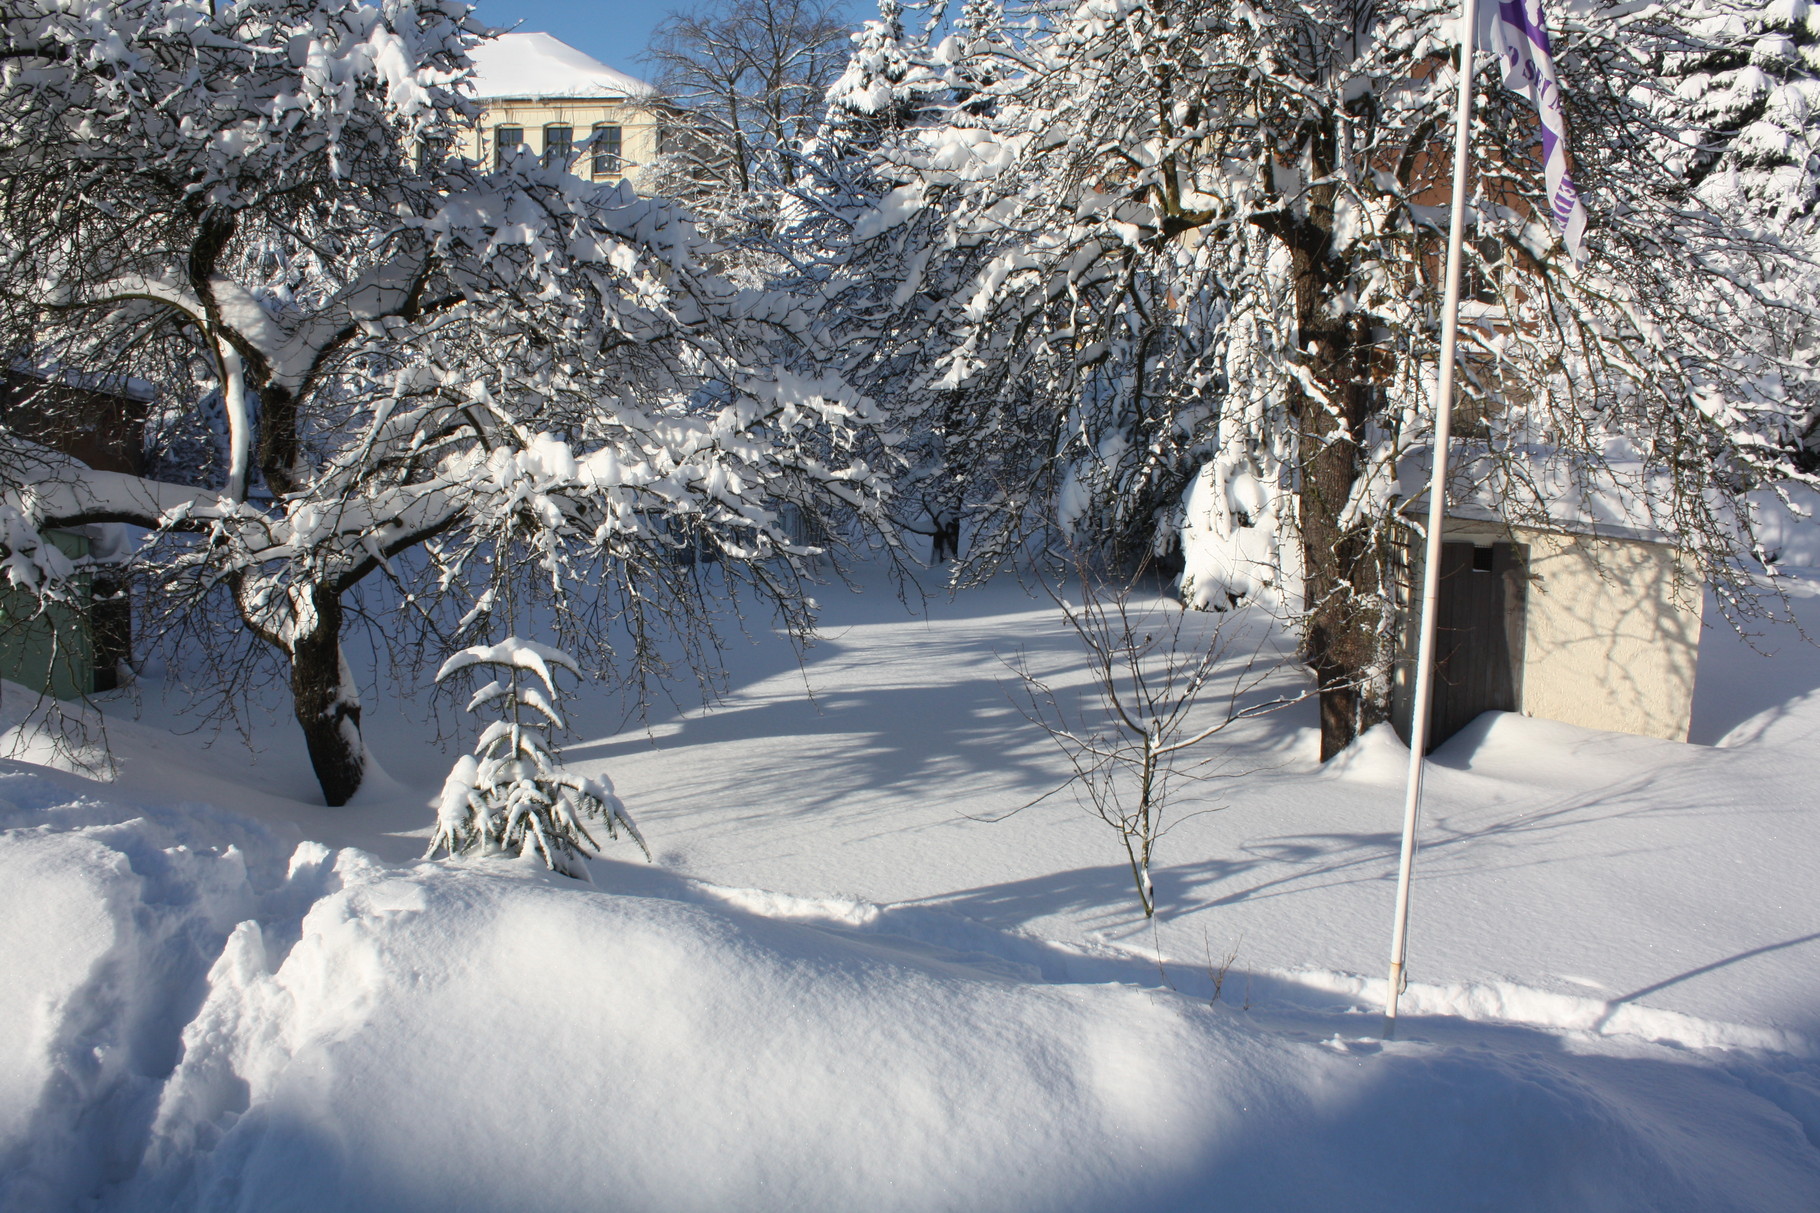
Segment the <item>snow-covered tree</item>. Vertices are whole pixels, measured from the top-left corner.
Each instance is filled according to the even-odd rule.
[[[748,193],[778,186],[788,175],[788,164],[819,122],[825,91],[846,60],[848,29],[837,4],[816,0],[711,0],[693,8],[673,13],[658,25],[646,56],[656,70],[656,82],[674,111],[669,116],[703,189],[732,193]]]
[[[878,17],[861,24],[847,68],[829,89],[826,118],[803,158],[803,170],[789,203],[790,223],[781,234],[791,247],[787,261],[801,269],[808,287],[837,294],[844,315],[859,322],[862,342],[867,323],[891,331],[906,300],[924,291],[923,268],[902,232],[883,242],[870,237],[910,216],[915,207],[897,210],[881,205],[896,185],[890,165],[906,146],[912,146],[954,106],[980,103],[986,85],[1009,72],[996,58],[1011,55],[996,0],[969,0],[953,33],[932,47],[929,35],[942,24],[947,8],[940,0],[905,7],[896,0],[881,0]],[[895,494],[898,526],[931,537],[935,560],[956,555],[973,473],[947,456],[946,444],[952,425],[937,406],[912,417],[900,409],[899,454],[906,460]],[[922,371],[921,350],[911,343],[894,352],[878,345],[863,372],[880,385],[910,383]]]
[[[1683,169],[1707,203],[1720,211],[1744,207],[1771,224],[1811,232],[1820,194],[1820,125],[1813,116],[1820,111],[1820,11],[1807,0],[1685,0],[1667,7],[1664,15],[1692,31],[1684,42],[1664,41],[1660,69],[1674,80],[1673,103],[1663,108],[1688,124]]]
[[[828,0],[705,0],[691,8],[671,13],[656,28],[644,57],[652,66],[660,98],[653,104],[662,129],[662,152],[640,179],[647,192],[685,202],[720,246],[716,263],[742,284],[762,281],[776,268],[774,238],[783,188],[794,178],[803,147],[820,122],[825,91],[846,62],[848,29],[839,4]]]
[[[1804,257],[1763,264],[1762,273],[1790,279],[1783,291],[1814,295],[1815,261],[1820,260],[1820,103],[1820,9],[1804,0],[1689,0],[1673,10],[1673,20],[1690,26],[1696,36],[1663,52],[1662,69],[1676,80],[1672,104],[1665,107],[1682,125],[1682,167],[1705,205],[1745,222],[1755,222],[1803,250]],[[1820,417],[1814,417],[1805,430],[1803,442],[1806,470],[1820,470]],[[1800,340],[1810,354],[1820,347],[1820,327],[1809,324]]]
[[[551,739],[552,731],[567,729],[553,668],[581,677],[575,660],[560,650],[515,636],[493,645],[470,646],[449,658],[435,676],[438,683],[475,668],[496,676],[475,691],[467,706],[470,712],[488,711],[497,716],[481,730],[473,753],[458,760],[445,781],[438,803],[437,825],[426,854],[480,852],[538,855],[550,869],[586,880],[585,852],[600,850],[585,822],[593,818],[615,839],[622,829],[649,858],[649,848],[606,778],[583,776],[564,765]]]
[[[878,18],[866,20],[852,37],[853,48],[845,69],[826,91],[827,110],[817,137],[823,144],[833,142],[841,155],[874,148],[892,134],[917,124],[942,102],[947,83],[934,65],[932,52],[920,30],[906,28],[904,6],[897,0],[880,0]]]
[[[596,658],[609,659],[603,631],[621,615],[635,661],[653,657],[652,627],[688,607],[700,581],[679,571],[675,550],[706,547],[726,558],[716,568],[778,595],[793,626],[806,618],[790,587],[797,547],[778,524],[784,507],[814,517],[829,505],[874,512],[879,480],[857,455],[868,406],[822,370],[812,315],[782,295],[738,291],[698,268],[694,234],[674,209],[517,157],[495,173],[441,153],[474,111],[458,90],[482,30],[459,0],[77,0],[19,0],[0,9],[0,350],[37,363],[150,381],[159,394],[149,446],[220,417],[225,460],[217,475],[160,465],[159,477],[96,472],[11,438],[4,447],[6,534],[99,522],[128,522],[151,532],[139,558],[162,600],[196,624],[206,603],[229,603],[237,636],[256,639],[287,666],[294,707],[327,801],[343,804],[361,783],[360,701],[341,647],[348,593],[374,575],[392,579],[404,613],[458,638],[537,586]]]
[[[1366,0],[1084,0],[1061,11],[1039,3],[1013,73],[881,153],[877,172],[896,185],[852,223],[849,329],[870,360],[856,370],[911,432],[937,433],[965,475],[975,524],[1008,538],[1033,524],[1067,526],[1081,542],[1169,541],[1189,482],[1213,532],[1283,528],[1248,546],[1300,576],[1304,654],[1320,689],[1325,756],[1385,711],[1395,526],[1404,468],[1431,431],[1449,156],[1443,143],[1457,89],[1452,0],[1389,6]],[[1812,265],[1771,229],[1715,208],[1687,149],[1708,146],[1741,162],[1768,136],[1749,124],[1717,148],[1711,90],[1684,90],[1688,66],[1724,42],[1680,7],[1598,1],[1551,13],[1570,115],[1576,179],[1593,219],[1591,266],[1572,268],[1549,218],[1534,110],[1485,70],[1478,83],[1464,412],[1477,419],[1473,470],[1494,480],[1508,520],[1543,518],[1565,487],[1634,500],[1640,519],[1695,549],[1726,598],[1755,547],[1738,495],[1791,477],[1820,400],[1811,346]],[[1807,167],[1754,178],[1798,210],[1814,178]],[[1205,571],[1187,593],[1215,604],[1266,579],[1246,573],[1227,585]],[[883,262],[899,266],[899,289],[884,297],[873,286]],[[1792,115],[1797,92],[1769,90]],[[988,560],[1009,549],[989,541],[975,551]],[[1773,37],[1751,53],[1782,56]]]

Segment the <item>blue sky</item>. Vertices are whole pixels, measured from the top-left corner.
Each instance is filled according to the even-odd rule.
[[[692,6],[684,0],[672,3],[631,0],[479,0],[476,11],[481,20],[497,27],[509,27],[520,23],[523,30],[547,32],[590,54],[614,68],[640,78],[648,77],[648,68],[638,60],[655,25],[671,11]]]
[[[623,72],[645,80],[650,70],[639,60],[654,27],[670,12],[695,7],[694,0],[493,0],[476,0],[479,19],[499,28],[517,26],[523,30],[547,32]],[[874,14],[876,0],[849,0],[848,13]]]

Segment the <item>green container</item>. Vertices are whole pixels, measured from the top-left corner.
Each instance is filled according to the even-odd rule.
[[[27,590],[8,588],[0,592],[0,677],[34,691],[47,692],[60,699],[72,700],[93,693],[95,657],[93,627],[89,614],[65,601],[43,606],[36,595]],[[75,559],[89,555],[89,537],[69,531],[50,531],[45,536],[65,555]],[[88,603],[90,574],[86,570],[76,575],[70,587],[76,602]]]

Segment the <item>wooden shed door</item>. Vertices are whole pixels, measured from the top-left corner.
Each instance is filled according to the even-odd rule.
[[[1527,557],[1527,546],[1505,542],[1479,548],[1468,542],[1444,542],[1442,546],[1440,591],[1436,623],[1436,660],[1429,742],[1431,751],[1486,710],[1520,711]]]

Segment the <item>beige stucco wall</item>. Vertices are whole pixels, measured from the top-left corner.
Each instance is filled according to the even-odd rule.
[[[1514,537],[1529,546],[1529,581],[1522,696],[1524,714],[1587,727],[1685,741],[1689,730],[1702,619],[1703,585],[1687,556],[1667,544],[1566,535],[1518,528]]]
[[[494,154],[493,129],[500,125],[523,127],[526,141],[533,153],[541,154],[543,147],[542,128],[549,125],[572,126],[577,147],[588,138],[596,124],[618,125],[622,131],[622,173],[603,175],[596,180],[611,181],[635,174],[638,168],[650,163],[656,155],[656,127],[649,111],[617,99],[550,98],[483,100],[478,126],[463,133],[460,154],[490,168]],[[584,153],[578,157],[574,168],[580,176],[591,177],[591,162]]]

